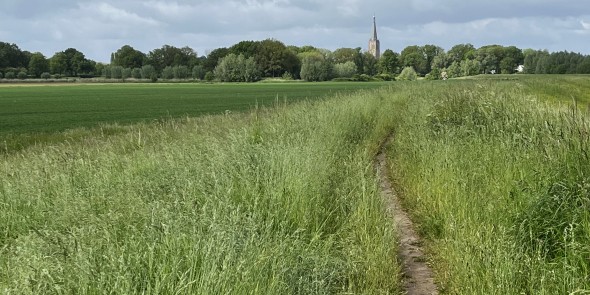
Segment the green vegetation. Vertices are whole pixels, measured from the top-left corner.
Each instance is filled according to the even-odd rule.
[[[465,80],[396,82],[379,89],[293,103],[270,96],[270,104],[259,104],[248,112],[180,118],[52,132],[68,140],[34,146],[2,155],[0,192],[0,291],[9,294],[117,293],[124,294],[342,294],[399,294],[401,277],[396,257],[396,236],[380,197],[372,161],[380,142],[393,130],[395,139],[388,147],[391,169],[399,193],[422,233],[443,294],[586,294],[590,289],[590,163],[590,122],[587,111],[589,76],[564,76],[488,75]],[[288,89],[301,92],[335,84],[267,83],[262,84],[170,85],[104,85],[99,91],[137,89],[123,94],[133,100],[133,93],[182,93],[200,87],[220,87],[246,93],[259,89]],[[57,86],[55,91],[77,91],[100,88],[96,86]],[[3,91],[27,91],[35,88],[2,88]],[[578,107],[562,103],[575,101]],[[383,85],[358,83],[367,87]]]
[[[10,151],[45,142],[58,142],[78,137],[83,132],[57,133],[55,132],[82,127],[89,128],[97,128],[101,130],[85,130],[89,134],[103,132],[118,132],[118,126],[107,126],[113,124],[125,124],[191,116],[249,110],[257,106],[319,98],[344,92],[352,92],[362,89],[375,88],[385,85],[384,83],[323,83],[319,84],[283,83],[264,84],[107,84],[34,86],[0,87],[0,135],[0,151]]]
[[[396,118],[395,139],[389,151],[393,173],[405,203],[411,210],[425,237],[442,290],[449,294],[586,294],[590,289],[590,192],[588,181],[590,174],[588,151],[590,147],[590,123],[586,110],[543,102],[547,98],[570,100],[570,93],[583,93],[589,82],[589,77],[524,77],[512,80],[472,80],[407,84],[409,94],[391,94],[399,104],[390,110]],[[536,95],[550,89],[549,94]],[[552,91],[557,86],[562,91]]]
[[[0,289],[5,294],[326,294],[334,293],[391,294],[398,291],[398,270],[393,229],[382,204],[371,163],[379,142],[388,132],[391,121],[386,90],[353,95],[336,95],[333,99],[256,109],[249,113],[201,117],[122,127],[118,135],[103,136],[99,133],[80,142],[53,144],[3,156],[0,186]],[[245,92],[250,85],[235,85]]]

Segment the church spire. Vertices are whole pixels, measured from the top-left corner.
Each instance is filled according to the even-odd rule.
[[[377,36],[376,19],[374,15],[373,18],[373,35],[372,37],[369,41],[368,48],[368,52],[373,55],[376,59],[380,59],[380,43]]]
[[[378,40],[377,33],[376,22],[376,18],[374,14],[373,19],[373,40]]]

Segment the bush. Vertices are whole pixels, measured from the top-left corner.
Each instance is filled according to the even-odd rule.
[[[397,78],[397,80],[404,81],[413,81],[417,80],[417,74],[413,67],[405,67]]]
[[[41,78],[46,80],[52,77],[51,76],[48,72],[47,72],[45,72],[40,75]]]
[[[151,65],[146,65],[141,68],[141,77],[144,79],[153,79],[154,75],[155,76],[157,80],[157,74],[155,68]]]
[[[203,80],[205,77],[206,73],[203,66],[199,65],[195,66],[194,66],[192,70],[192,76],[194,79]]]
[[[53,75],[54,79],[60,79],[62,76],[60,74],[57,74]]]
[[[16,76],[14,72],[8,72],[5,74],[5,78],[8,79],[14,79]]]
[[[282,76],[282,79],[287,80],[292,80],[294,79],[293,75],[289,72],[285,72]]]
[[[184,66],[176,66],[174,67],[173,68],[173,75],[175,79],[185,79],[189,77],[189,72],[188,67]]]
[[[131,73],[132,78],[139,79],[143,78],[142,77],[141,73],[141,69],[139,68],[134,68]]]
[[[215,74],[214,76],[213,72],[210,71],[206,73],[204,77],[205,80],[208,81],[213,81],[215,78]]]
[[[0,79],[4,78],[3,77],[3,75],[1,71],[0,73]]]
[[[389,74],[383,73],[375,76],[376,79],[384,81],[395,81],[395,77]]]
[[[174,78],[174,71],[172,67],[170,66],[168,66],[163,69],[161,77],[164,79],[165,79],[169,80]]]
[[[132,69],[130,68],[124,68],[122,71],[122,77],[123,79],[127,79],[131,77],[132,75]]]
[[[22,71],[20,72],[19,72],[17,76],[19,78],[17,79],[23,80],[27,78],[27,73],[23,71]]]

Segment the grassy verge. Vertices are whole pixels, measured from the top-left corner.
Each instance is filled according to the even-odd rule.
[[[120,127],[113,135],[84,136],[79,140],[45,145],[1,156],[0,183],[0,294],[349,294],[393,294],[399,292],[394,232],[381,203],[371,162],[378,143],[394,122],[388,111],[388,92],[383,90],[348,96],[341,95],[326,101],[255,110],[250,113],[213,116]]]
[[[590,124],[587,114],[574,107],[558,107],[540,102],[529,82],[509,81],[500,83],[482,80],[414,85],[414,92],[392,112],[398,119],[395,140],[390,149],[390,157],[393,163],[392,169],[406,204],[411,210],[428,242],[429,250],[434,255],[437,277],[445,294],[587,294],[590,290],[590,165],[588,157],[590,146]],[[569,87],[580,82],[576,80]]]

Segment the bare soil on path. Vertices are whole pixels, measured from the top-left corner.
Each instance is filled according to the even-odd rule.
[[[375,157],[375,168],[378,174],[380,185],[381,193],[387,205],[389,213],[394,220],[400,240],[399,242],[398,257],[402,263],[403,277],[403,284],[405,293],[409,295],[429,295],[438,294],[438,290],[434,281],[433,272],[426,262],[426,257],[422,248],[422,243],[420,238],[414,229],[414,225],[407,213],[403,208],[390,180],[387,166],[386,147],[389,142],[394,139],[392,133],[381,145],[379,154]]]

